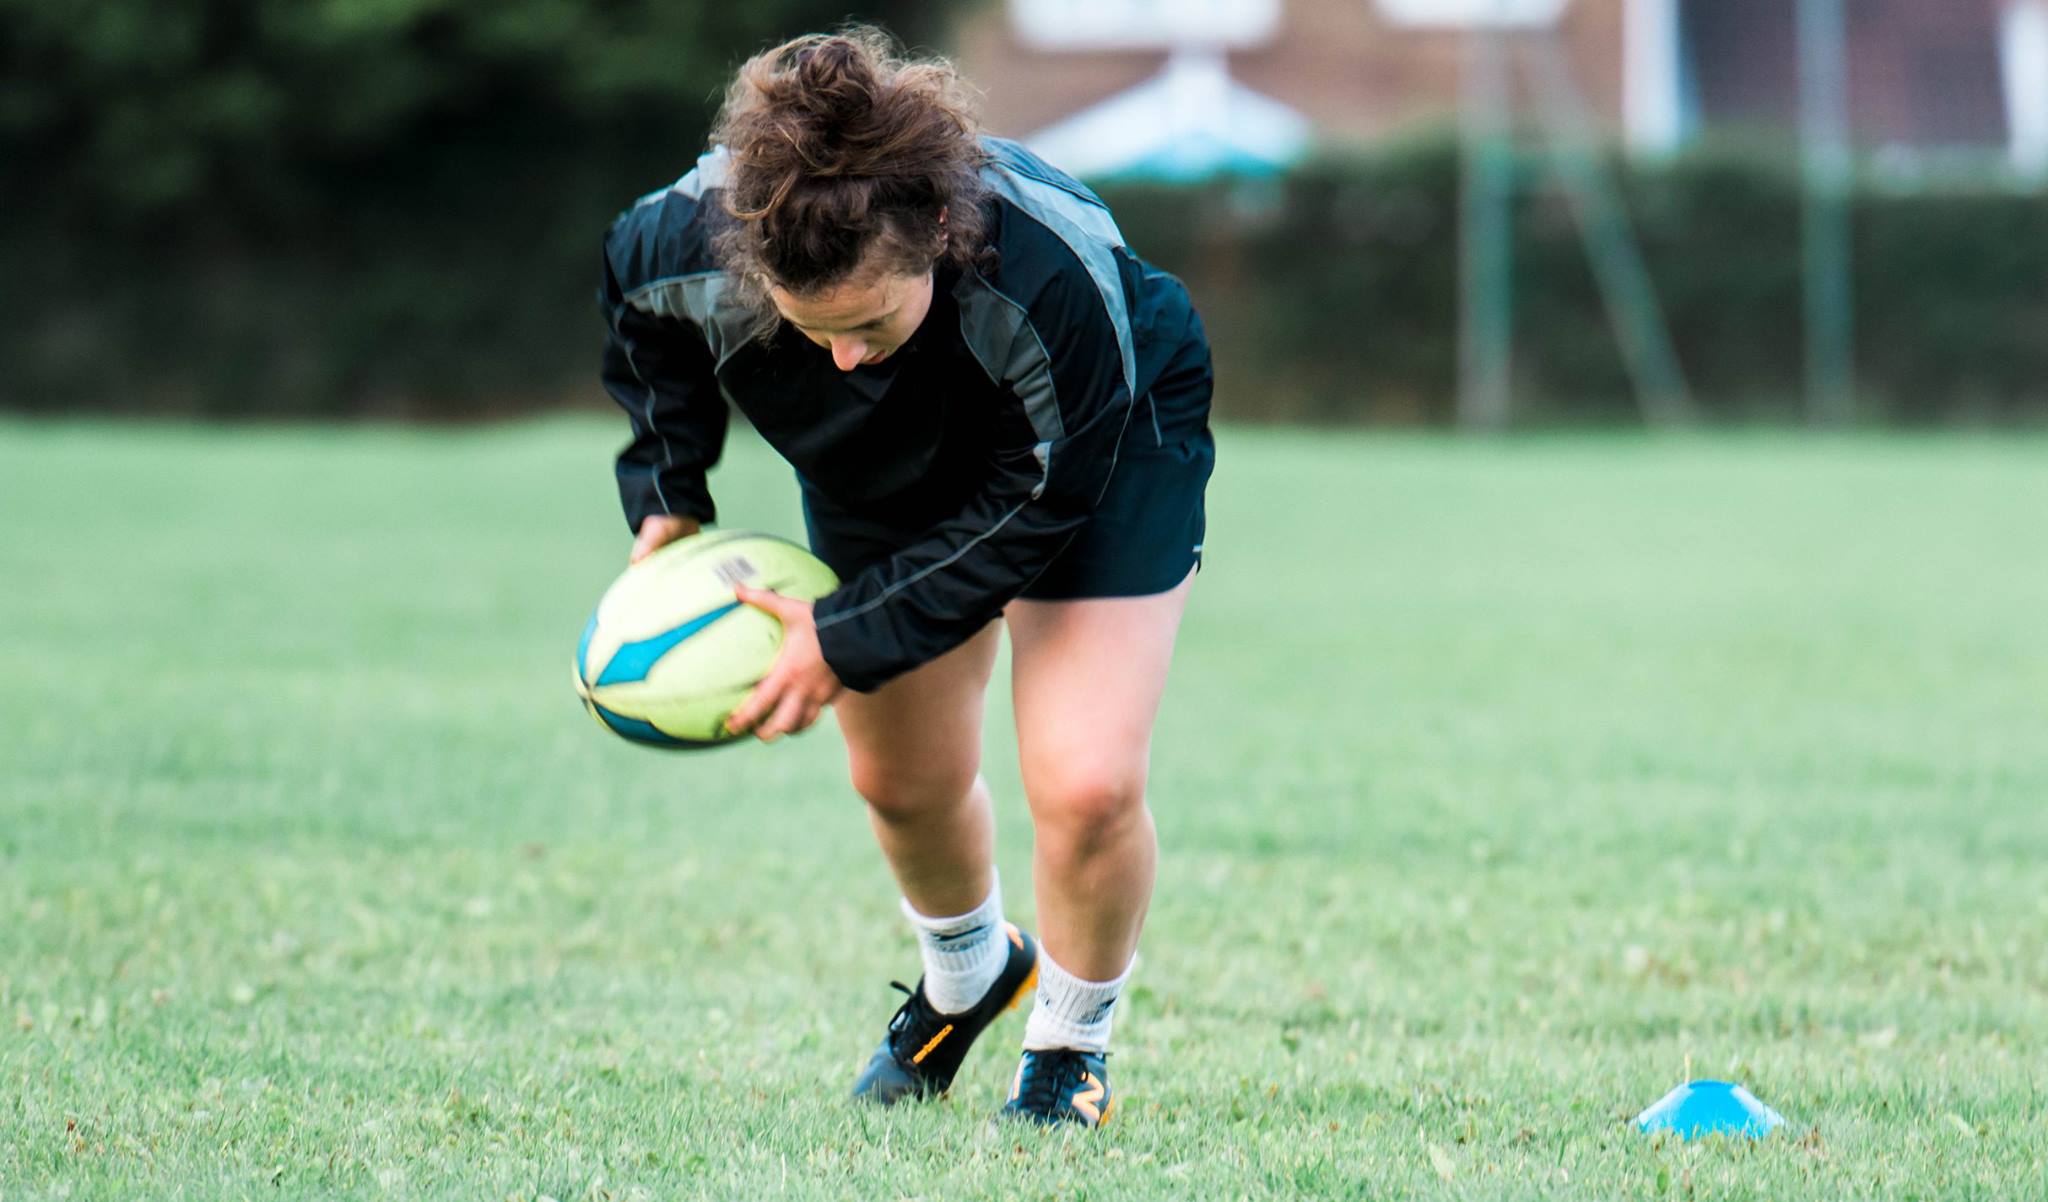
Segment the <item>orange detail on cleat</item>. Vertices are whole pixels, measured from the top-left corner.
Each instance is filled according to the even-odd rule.
[[[1035,962],[1033,967],[1006,1006],[1005,1010],[1013,1010],[1020,1006],[1026,997],[1034,991],[1038,978],[1038,970]]]
[[[1086,1088],[1075,1094],[1071,1100],[1071,1105],[1093,1123],[1099,1124],[1103,1115],[1097,1104],[1101,1101],[1105,1091],[1103,1083],[1091,1074],[1084,1074],[1083,1083]]]
[[[948,1035],[953,1031],[954,1026],[950,1023],[945,1026],[924,1045],[912,1058],[912,1064],[918,1064]]]

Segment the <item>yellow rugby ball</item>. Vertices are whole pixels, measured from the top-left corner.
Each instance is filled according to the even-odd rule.
[[[671,749],[694,749],[720,745],[742,737],[725,733],[724,721],[771,668],[783,642],[783,626],[774,616],[736,600],[733,587],[742,584],[812,601],[839,587],[835,573],[801,546],[775,536],[745,531],[704,532],[668,544],[626,570],[606,591],[584,629],[576,654],[574,687],[589,712],[609,730],[633,742]]]

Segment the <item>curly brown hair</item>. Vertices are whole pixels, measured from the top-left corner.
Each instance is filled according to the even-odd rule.
[[[711,137],[732,155],[723,208],[731,219],[714,241],[720,261],[758,306],[766,307],[767,331],[776,324],[764,292],[770,283],[793,293],[815,293],[854,279],[857,272],[923,273],[944,258],[969,267],[981,252],[985,232],[979,171],[985,160],[969,89],[949,61],[906,58],[886,32],[858,24],[832,34],[803,36],[753,56],[737,72]]]

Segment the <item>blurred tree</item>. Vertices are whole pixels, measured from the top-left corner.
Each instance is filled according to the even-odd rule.
[[[429,397],[454,396],[487,406],[571,377],[592,311],[597,239],[606,221],[634,197],[675,177],[695,158],[730,71],[747,55],[780,39],[862,17],[909,17],[908,37],[925,38],[953,5],[893,3],[850,14],[842,0],[516,0],[0,0],[0,275],[0,407],[166,407],[231,413],[413,411]]]
[[[469,136],[512,138],[553,151],[619,150],[661,141],[671,162],[699,138],[728,71],[747,53],[780,37],[837,23],[849,15],[840,0],[751,0],[744,4],[659,0],[498,0],[486,5],[427,0],[0,0],[0,142],[9,150],[0,171],[26,204],[61,193],[65,207],[84,205],[98,218],[161,216],[201,204],[210,209],[321,212],[338,170],[383,172],[394,154],[424,143],[460,156],[447,140]]]

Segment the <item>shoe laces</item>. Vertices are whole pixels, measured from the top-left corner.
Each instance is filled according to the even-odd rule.
[[[1030,1061],[1019,1087],[1018,1106],[1032,1114],[1050,1115],[1066,1104],[1078,1088],[1087,1069],[1085,1054],[1069,1049],[1051,1049],[1025,1053]]]
[[[902,1059],[901,1049],[905,1046],[919,1047],[929,1040],[944,1020],[928,1001],[920,988],[913,988],[893,979],[891,986],[909,995],[889,1022],[891,1048]]]

